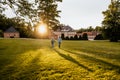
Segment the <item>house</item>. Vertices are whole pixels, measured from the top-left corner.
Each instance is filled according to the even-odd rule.
[[[4,38],[19,38],[20,37],[20,33],[13,27],[11,27],[7,29],[4,33]]]
[[[78,32],[74,30],[69,26],[64,26],[66,25],[60,27],[55,31],[51,30],[51,34],[52,32],[51,36],[55,36],[53,37],[57,39],[59,36],[65,35],[63,36],[66,37],[70,37],[68,38],[73,37],[76,35],[79,37],[81,35],[82,37],[84,33],[87,33],[88,37],[88,40],[95,40],[93,39],[97,36],[95,35],[101,34],[95,31],[88,32],[76,33]]]
[[[55,31],[53,31],[53,34],[58,37],[62,35],[64,35],[64,37],[70,37],[68,38],[73,37],[77,34],[76,31],[75,31],[69,26],[62,26],[60,27]]]

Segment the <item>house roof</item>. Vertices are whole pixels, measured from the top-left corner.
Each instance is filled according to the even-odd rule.
[[[97,32],[93,31],[91,32],[82,32],[82,36],[84,33],[87,33],[88,36],[96,36],[97,34]]]
[[[13,27],[8,28],[5,32],[13,32],[11,33],[19,32]]]
[[[75,31],[69,26],[63,26],[59,27],[56,31],[61,31],[66,32],[70,32]]]

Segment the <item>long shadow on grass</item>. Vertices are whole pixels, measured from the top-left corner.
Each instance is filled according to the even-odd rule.
[[[89,58],[92,60],[99,62],[100,62],[107,65],[112,67],[113,68],[118,70],[118,73],[120,73],[120,66],[118,65],[113,64],[109,62],[104,61],[104,60],[93,57],[88,55],[82,54],[78,52],[73,52],[68,50],[62,49],[63,50],[72,54],[78,55],[78,56],[86,58],[86,59]]]
[[[0,80],[38,80],[39,78],[35,75],[39,75],[38,74],[37,72],[41,65],[38,65],[39,60],[40,61],[39,57],[40,59],[40,54],[38,54],[34,57],[33,58],[30,62],[29,62],[24,65],[21,63],[22,64],[17,63],[19,64],[15,63],[14,65],[14,61],[12,65],[11,63],[11,66],[6,67],[2,70],[0,72]],[[27,58],[23,60],[25,61],[20,60],[22,61],[19,62],[23,62],[29,60],[30,57]],[[32,79],[33,78],[35,79]]]
[[[22,79],[27,80],[29,79],[30,80],[40,80],[40,77],[38,75],[43,71],[40,70],[41,66],[42,65],[38,64],[40,61],[39,57],[40,59],[40,55],[37,55],[29,64],[28,66],[23,68],[23,71],[22,69],[16,77],[17,78],[20,80],[24,80]]]
[[[0,50],[4,50],[8,48],[0,48]]]
[[[106,50],[108,51],[106,52],[107,51],[104,52],[104,50],[100,48],[101,50],[101,51],[97,50],[94,51],[93,49],[87,50],[89,49],[83,48],[82,50],[82,47],[80,51],[78,48],[75,50],[79,51],[86,52],[84,53],[94,54],[101,57],[112,59],[114,59],[114,58],[120,61],[120,56],[118,52],[119,52],[118,50],[116,54],[112,53],[110,55],[109,52],[111,52],[111,50]],[[115,52],[115,50],[112,50],[113,53],[114,52]],[[73,49],[74,49],[74,48],[73,47]],[[103,51],[102,51],[102,50],[103,50]]]
[[[87,70],[91,72],[92,72],[94,71],[85,66],[81,64],[76,60],[69,55],[66,55],[55,49],[53,50],[56,51],[59,55],[67,60],[68,60],[78,65],[79,66],[80,66]]]

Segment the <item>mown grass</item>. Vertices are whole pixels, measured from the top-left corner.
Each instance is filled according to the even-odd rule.
[[[59,49],[57,46],[57,42],[55,43],[55,47],[51,49],[50,40],[29,39],[0,39],[0,80],[119,80],[120,78],[120,43],[114,43],[107,41],[63,41],[62,43],[62,47]]]

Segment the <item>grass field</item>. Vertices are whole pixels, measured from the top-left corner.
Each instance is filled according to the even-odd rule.
[[[120,80],[120,43],[114,43],[107,41],[63,41],[62,43],[62,47],[59,49],[57,46],[57,41],[55,44],[55,48],[51,48],[50,41],[50,40],[29,39],[0,39],[0,80]]]

